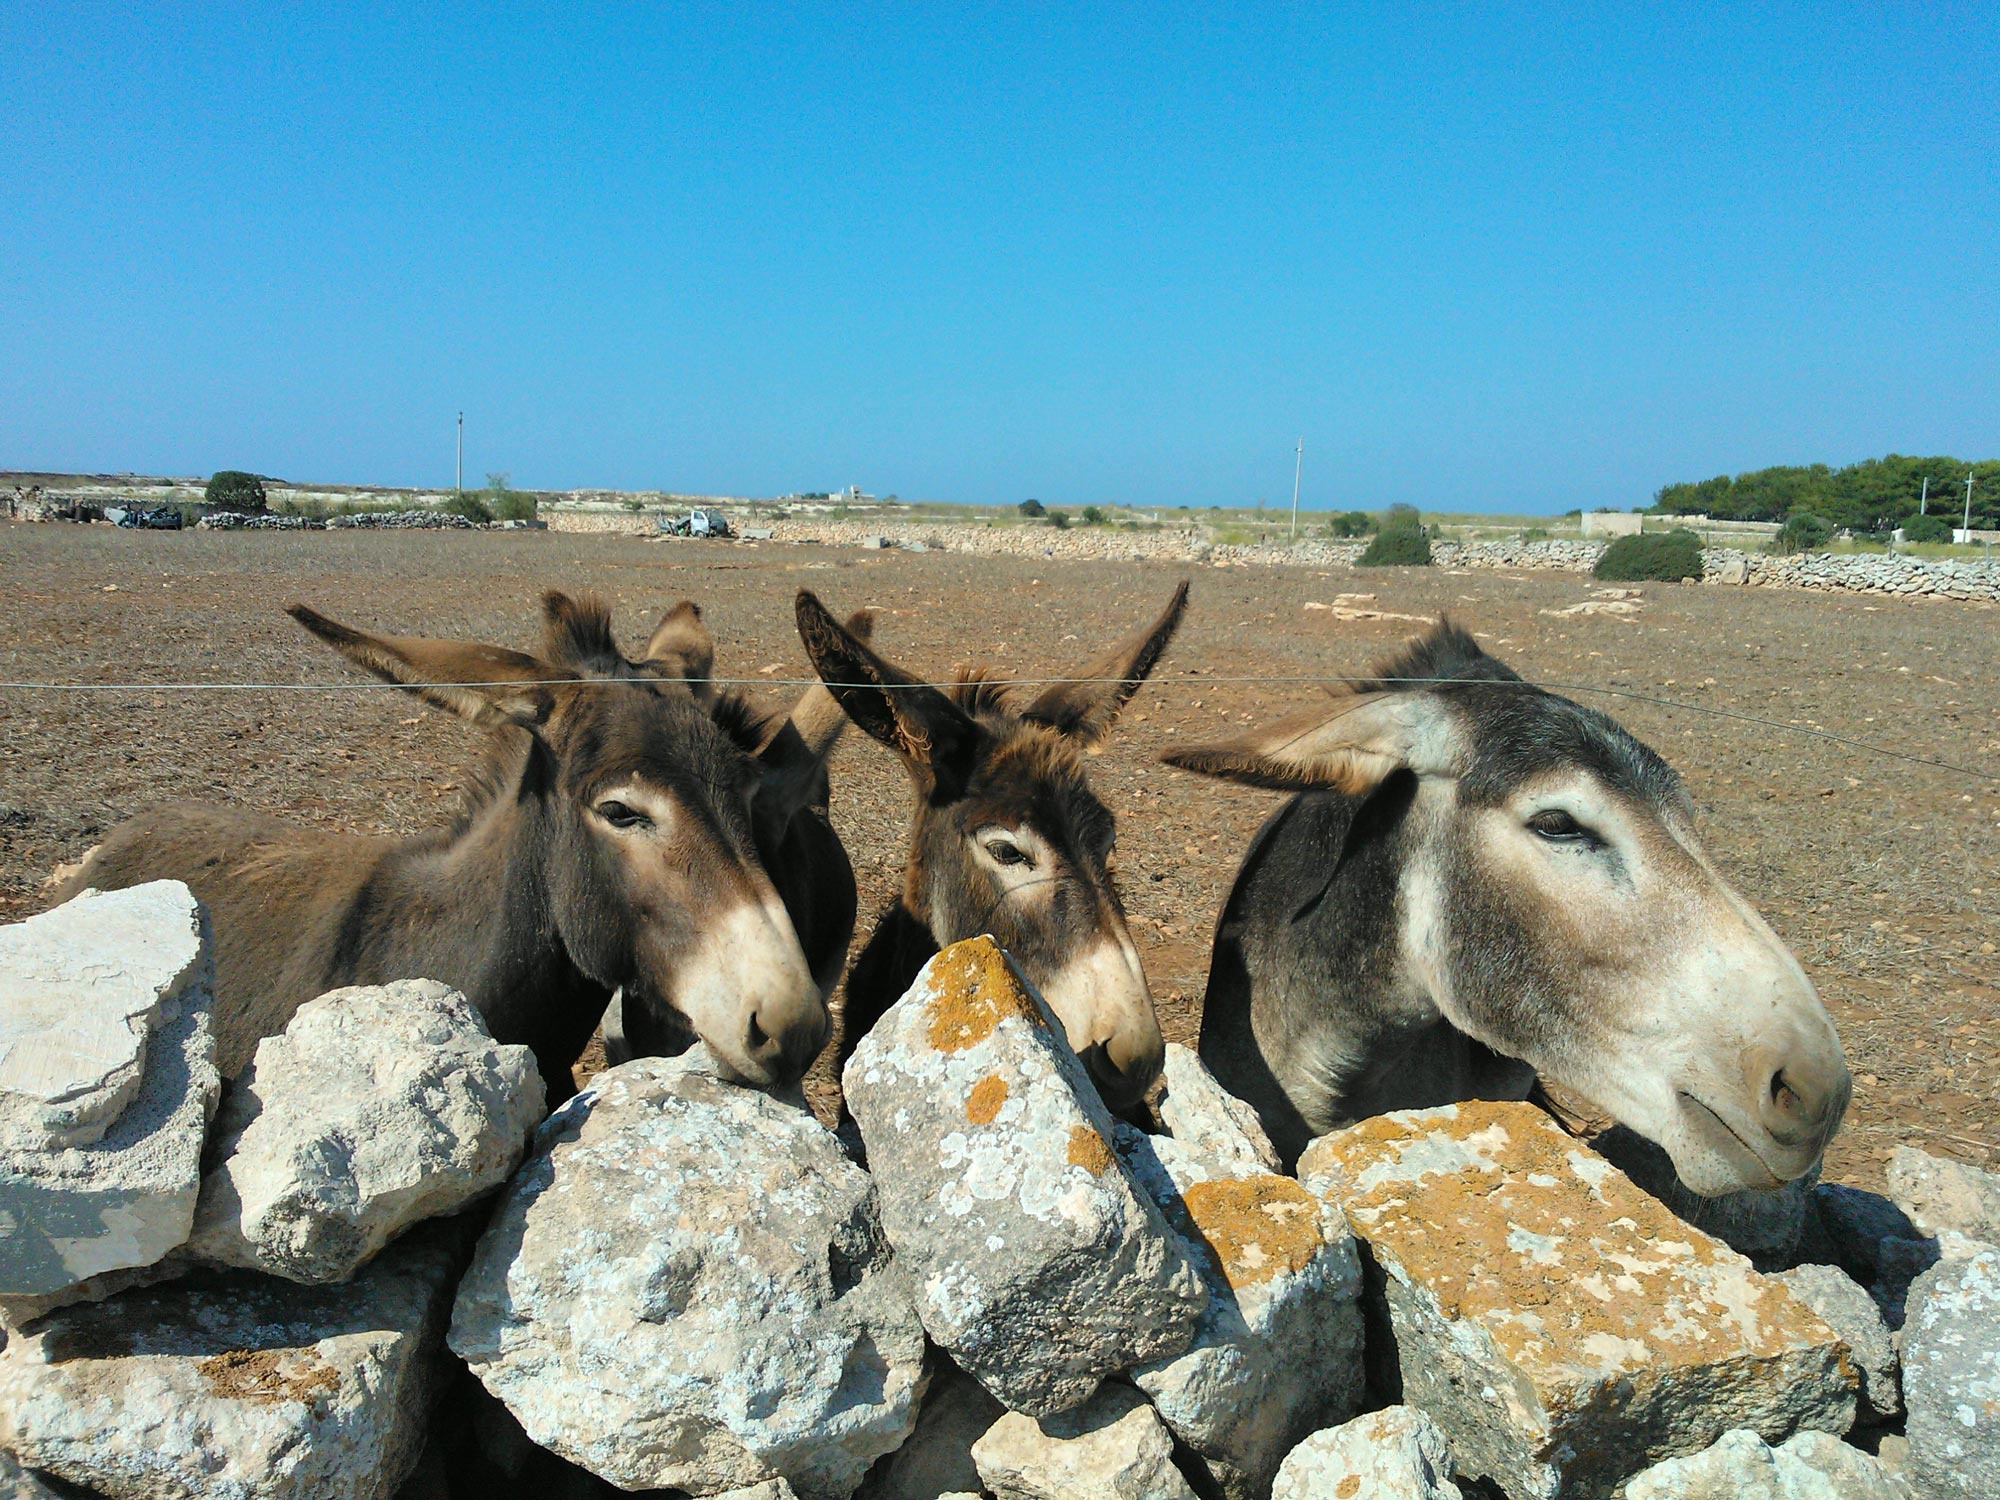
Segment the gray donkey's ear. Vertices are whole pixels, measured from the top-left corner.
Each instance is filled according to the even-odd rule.
[[[1334,703],[1225,742],[1170,751],[1160,759],[1178,768],[1258,787],[1288,791],[1330,789],[1357,796],[1371,790],[1399,768],[1424,774],[1450,774],[1455,762],[1455,737],[1447,708],[1433,691],[1343,693]]]
[[[1185,610],[1190,583],[1181,581],[1163,613],[1147,628],[1110,649],[1105,654],[1071,674],[1075,681],[1057,683],[1044,690],[1023,711],[1022,717],[1042,723],[1090,748],[1102,743],[1120,712],[1151,672],[1169,644]]]
[[[542,683],[559,676],[534,656],[482,643],[377,634],[345,626],[299,603],[286,609],[295,620],[355,664],[386,681],[400,685],[427,702],[488,729],[509,725],[532,727],[545,721],[555,705],[553,695]]]

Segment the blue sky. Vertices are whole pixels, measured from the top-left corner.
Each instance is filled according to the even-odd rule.
[[[1305,505],[1544,511],[1646,502],[1661,483],[1785,462],[1843,462],[1888,451],[2000,454],[2000,17],[1990,5],[1536,9],[1505,7],[887,7],[543,8],[87,7],[0,5],[0,467],[195,473],[235,466],[301,480],[448,484],[455,412],[465,409],[467,478],[500,469],[527,487],[655,487],[756,494],[854,484],[911,498],[1218,504],[1289,501],[1294,440],[1306,439]]]

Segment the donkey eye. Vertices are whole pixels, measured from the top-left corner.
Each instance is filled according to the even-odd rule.
[[[1542,839],[1552,842],[1571,842],[1592,840],[1593,834],[1568,813],[1554,808],[1536,813],[1527,820],[1527,826]]]
[[[646,815],[619,801],[608,800],[598,804],[595,809],[596,813],[613,827],[621,830],[649,826],[651,821]]]
[[[1007,840],[995,839],[984,844],[985,852],[998,863],[1004,866],[1029,866],[1032,862],[1028,855],[1015,844]]]

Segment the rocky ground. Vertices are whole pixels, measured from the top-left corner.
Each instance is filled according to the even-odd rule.
[[[1194,574],[1193,603],[1181,636],[1094,769],[1100,790],[1119,815],[1121,879],[1169,1037],[1194,1040],[1211,925],[1244,846],[1277,797],[1188,778],[1156,764],[1158,752],[1273,718],[1317,694],[1306,678],[1356,671],[1445,608],[1531,678],[1640,696],[1576,695],[1613,713],[1682,769],[1701,809],[1712,852],[1797,951],[1839,1022],[1857,1078],[1855,1103],[1827,1176],[1872,1187],[1899,1141],[1989,1166],[2000,1160],[2000,1037],[1992,1025],[2000,899],[2000,704],[1993,689],[1995,612],[1975,604],[1756,588],[1646,585],[1632,601],[1596,598],[1586,577],[1546,571],[1356,570],[1342,563],[1245,567],[767,544],[756,547],[535,533],[148,533],[19,524],[0,530],[0,677],[7,681],[353,683],[355,676],[280,613],[297,598],[358,624],[529,645],[539,589],[599,590],[634,640],[678,597],[700,601],[718,639],[718,669],[775,703],[808,668],[791,626],[791,593],[808,585],[837,610],[878,606],[878,645],[892,657],[933,673],[972,658],[1030,676],[1069,668],[1156,613],[1178,578]],[[0,690],[0,919],[43,907],[42,877],[121,818],[166,798],[223,800],[328,827],[404,833],[444,819],[479,751],[476,733],[393,692],[52,693]],[[835,761],[835,816],[862,883],[863,928],[897,883],[907,790],[889,754],[854,736]],[[1984,770],[1968,776],[1729,718],[1742,714],[1888,745],[1902,754]]]

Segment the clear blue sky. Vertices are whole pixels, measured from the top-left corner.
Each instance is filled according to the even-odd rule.
[[[970,8],[864,6],[596,8],[77,7],[0,2],[0,466],[191,473],[236,466],[301,480],[448,484],[454,413],[465,409],[467,478],[500,469],[527,487],[659,487],[755,494],[856,484],[910,498],[1225,504],[1289,500],[1293,441],[1306,438],[1306,505],[1552,510],[1646,502],[1661,483],[1762,466],[1900,452],[2000,454],[2000,15],[1991,4],[1538,10],[1480,7]]]

